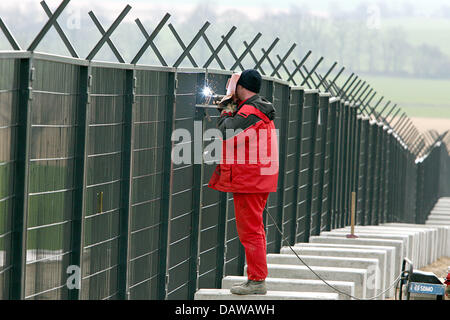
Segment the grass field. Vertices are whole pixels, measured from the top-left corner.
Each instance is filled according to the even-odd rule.
[[[425,79],[394,77],[372,76],[363,75],[360,77],[372,86],[378,93],[377,97],[385,96],[385,103],[391,99],[392,104],[397,103],[410,117],[431,118],[446,118],[450,119],[450,100],[449,96],[450,90],[450,80]]]

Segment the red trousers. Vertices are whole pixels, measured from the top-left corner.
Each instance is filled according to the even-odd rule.
[[[266,243],[266,237],[263,220],[263,212],[269,193],[233,193],[236,223],[239,238],[245,250],[247,265],[247,274],[249,280],[258,281],[264,280],[267,276]]]

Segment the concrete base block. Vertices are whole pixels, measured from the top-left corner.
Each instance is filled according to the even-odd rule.
[[[355,226],[355,234],[361,238],[370,238],[373,234],[372,238],[380,238],[398,240],[400,239],[398,237],[404,238],[406,236],[409,238],[406,242],[405,256],[418,265],[419,258],[420,240],[420,231],[411,231],[399,230],[374,226]],[[344,234],[350,233],[350,227],[346,227],[344,228],[332,230],[330,234],[337,233]]]
[[[440,257],[443,249],[443,244],[441,240],[443,231],[436,227],[423,224],[417,224],[395,223],[388,223],[383,225],[389,227],[396,227],[394,228],[402,227],[410,229],[414,229],[423,231],[424,233],[419,244],[420,248],[420,253],[422,257],[421,263],[417,265],[419,268],[432,263]]]
[[[349,268],[323,267],[311,267],[320,277],[327,281],[329,280],[340,281],[351,281],[355,283],[355,297],[360,298],[366,298],[366,296],[373,297],[376,292],[374,288],[368,288],[366,284],[367,282],[367,270],[363,269]],[[273,264],[268,264],[268,277],[275,278],[304,279],[321,280],[305,266],[304,266]],[[244,273],[246,276],[246,267]]]
[[[339,300],[338,294],[334,293],[312,292],[300,292],[278,291],[269,291],[264,295],[235,295],[230,293],[229,289],[200,289],[195,293],[194,300],[263,300]],[[215,313],[219,312],[217,309]]]
[[[433,257],[437,256],[437,250],[434,244],[436,240],[437,234],[436,230],[432,228],[426,228],[425,225],[415,225],[417,226],[412,228],[410,224],[395,225],[387,224],[376,226],[366,226],[363,228],[368,228],[372,230],[380,230],[380,229],[399,232],[412,231],[419,232],[414,242],[414,245],[417,251],[417,259],[414,260],[415,266],[420,267],[425,266],[433,261]]]
[[[409,245],[410,241],[410,236],[403,234],[385,234],[377,231],[377,233],[368,231],[369,232],[364,232],[364,229],[359,228],[355,228],[355,235],[362,239],[369,238],[379,239],[386,240],[398,240],[403,242],[403,256],[412,259],[412,246]],[[347,235],[350,234],[350,229],[346,230],[339,229],[341,230],[333,230],[330,232],[321,232],[320,236],[331,237],[337,237],[346,238]],[[412,240],[412,234],[411,237]]]
[[[401,263],[403,260],[403,241],[397,240],[387,240],[372,238],[358,238],[354,239],[334,237],[314,236],[309,238],[310,243],[322,243],[345,244],[351,244],[373,246],[388,246],[395,247],[395,270],[394,268],[396,274],[401,272]]]
[[[311,256],[303,255],[299,257],[307,264],[314,269],[315,266],[331,267],[348,268],[367,269],[367,286],[370,286],[376,289],[376,295],[384,291],[385,277],[384,272],[381,272],[378,259],[370,258],[333,257],[323,256]],[[304,264],[293,254],[267,254],[267,263],[270,264],[298,265],[303,266]],[[384,294],[379,298],[384,300]]]
[[[265,279],[267,291],[277,291],[314,292],[333,293],[337,293],[340,300],[352,300],[347,294],[353,296],[355,295],[355,286],[354,282],[346,281],[326,281],[332,286],[345,293],[345,294],[337,292],[320,280],[297,279],[277,278],[271,278],[269,277]],[[245,282],[248,278],[244,276],[227,276],[222,281],[222,289],[230,289],[235,284]]]
[[[333,257],[365,258],[376,259],[379,261],[379,265],[381,272],[385,274],[384,281],[384,288],[387,288],[394,279],[393,271],[394,269],[394,263],[393,259],[394,255],[394,249],[389,247],[388,249],[369,249],[365,247],[355,248],[355,246],[345,246],[343,245],[338,247],[330,244],[324,244],[300,243],[291,248],[299,255]],[[289,247],[282,247],[280,253],[295,256]],[[386,296],[392,297],[395,290],[391,289]]]

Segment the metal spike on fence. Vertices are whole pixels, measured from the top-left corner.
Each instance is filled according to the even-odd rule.
[[[258,60],[251,49],[249,49],[249,53],[251,57],[255,63],[256,65],[258,62]],[[264,71],[260,65],[258,68],[254,68],[255,70],[259,70],[259,71],[262,75],[266,75]],[[249,46],[249,44],[245,41],[243,42],[245,47],[248,48]]]
[[[282,66],[285,72],[287,73],[288,77],[290,77],[290,72],[289,70],[283,62],[282,65]],[[280,63],[282,62],[282,58],[277,54],[276,56]],[[296,84],[296,83],[294,79],[292,79],[292,81],[294,84],[295,86]]]
[[[217,57],[219,53],[225,45],[229,38],[230,38],[237,28],[234,26],[233,26],[226,35],[222,37],[222,41],[221,42],[212,53],[210,57],[205,63],[203,67],[204,69],[208,68],[211,62]]]
[[[267,50],[261,50],[263,51],[263,55],[262,56],[256,64],[255,63],[254,69],[259,69],[264,61],[265,60],[269,57],[268,56],[270,53],[274,48],[279,41],[280,39],[277,37],[272,43]]]
[[[323,84],[324,80],[326,80],[329,75],[333,70],[336,67],[337,63],[338,62],[334,62],[330,69],[327,72],[322,78],[318,86],[319,87]],[[325,86],[324,86],[326,91],[327,87]]]
[[[187,55],[188,57],[194,67],[198,67],[198,66],[190,53],[190,52],[195,45],[202,36],[203,34],[210,25],[208,21],[204,23],[204,24],[194,37],[190,43],[186,47],[180,37],[178,35],[175,29],[172,24],[169,24],[169,27],[172,32],[180,45],[183,49],[184,51],[176,61],[173,66],[174,67],[178,67],[182,62]]]
[[[56,19],[53,24],[57,32],[61,38],[66,47],[70,53],[74,58],[79,58],[79,56],[67,37],[57,21]],[[48,17],[49,18],[51,18],[53,14],[48,6],[45,2],[46,1],[41,1],[41,3],[40,3]]]
[[[344,89],[351,80],[355,75],[353,72],[347,79],[344,83],[344,84],[341,88],[338,94],[340,97],[341,95],[342,94]]]
[[[288,82],[292,80],[297,72],[299,72],[301,75],[301,68],[304,64],[310,55],[311,55],[312,51],[311,50],[306,53],[306,54],[298,64],[296,63],[295,59],[292,60],[295,67],[294,71],[292,72],[287,81],[289,81]],[[305,77],[301,76],[305,79]]]
[[[131,5],[127,5],[106,32],[104,32],[104,33],[100,31],[102,33],[102,37],[86,58],[86,60],[92,60],[98,52],[101,49],[105,42],[107,42],[112,34],[128,13],[131,9]],[[91,18],[95,17],[94,13],[90,10],[89,14]],[[118,55],[115,56],[121,61],[120,60]],[[123,61],[123,58],[120,59]]]
[[[289,56],[293,51],[297,45],[295,42],[289,49],[285,55],[281,60],[274,70],[273,71],[271,75],[273,77],[278,71],[282,64],[286,61]]]
[[[156,46],[153,41],[166,23],[170,17],[170,13],[166,13],[165,15],[154,30],[149,36],[145,28],[139,19],[134,20],[146,39],[145,43],[143,45],[134,58],[132,59],[131,64],[137,64],[149,46],[151,47],[158,59],[163,66],[168,66],[162,55]]]
[[[258,33],[251,42],[241,55],[239,57],[230,69],[231,70],[233,71],[239,64],[240,66],[242,62],[246,55],[248,54],[249,50],[251,50],[262,35],[261,33]]]
[[[8,41],[13,49],[14,50],[22,50],[19,44],[14,37],[2,19],[0,17],[0,28],[3,32]]]
[[[347,81],[346,83],[350,83],[348,87],[347,88],[345,83],[343,87],[342,86],[339,96],[344,97],[348,96],[346,94],[346,93],[353,85],[359,78],[360,77],[356,75],[352,81],[351,82]],[[354,75],[353,73],[352,75]]]
[[[30,51],[34,51],[51,27],[56,21],[58,17],[59,17],[70,1],[71,0],[63,0],[61,3],[51,16],[47,22],[34,39],[30,45],[27,50]]]
[[[106,42],[112,51],[116,58],[120,63],[125,63],[125,61],[112,41],[109,37],[106,40]],[[105,31],[103,27],[93,12],[94,11],[91,11],[88,13],[91,18],[98,29],[102,36],[104,36],[106,32]]]
[[[304,81],[309,79],[313,84],[316,89],[317,89],[317,85],[312,77],[313,71],[310,72],[304,64],[303,68],[305,71],[307,75],[308,76],[306,76]],[[310,75],[308,79],[308,77],[309,73]]]
[[[266,59],[273,70],[275,70],[275,66],[270,57],[267,55]],[[276,75],[280,78],[281,78],[281,76],[277,71]],[[263,55],[266,51],[263,49],[260,50],[263,52]]]
[[[345,69],[345,67],[342,67],[340,70],[329,84],[326,89],[326,91],[329,91],[331,87],[335,84],[337,80],[341,75]]]
[[[404,112],[403,112],[399,119],[393,127],[393,128],[396,132],[397,127],[398,129],[399,124],[403,122],[403,121],[406,117],[406,113]]]
[[[309,71],[306,77],[300,85],[301,85],[301,86],[305,84],[308,79],[311,78],[313,72],[317,69],[320,64],[324,59],[322,56],[316,63],[313,68],[312,68],[310,72]]]

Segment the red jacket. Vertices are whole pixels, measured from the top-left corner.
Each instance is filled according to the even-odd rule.
[[[276,192],[278,177],[278,169],[279,165],[277,136],[274,125],[275,111],[271,103],[257,94],[239,104],[235,114],[225,113],[218,119],[218,127],[222,132],[223,138],[221,159],[214,172],[209,182],[209,187],[219,191],[227,192],[248,193]],[[231,135],[227,135],[227,129],[240,130]]]

